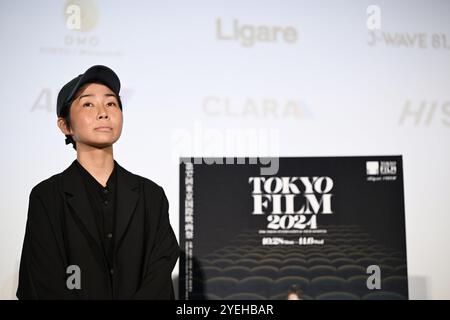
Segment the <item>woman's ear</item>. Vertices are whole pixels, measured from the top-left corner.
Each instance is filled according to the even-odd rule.
[[[57,121],[57,125],[60,129],[64,135],[70,135],[71,133],[71,131],[67,125],[67,123],[65,119],[61,117],[58,117]]]

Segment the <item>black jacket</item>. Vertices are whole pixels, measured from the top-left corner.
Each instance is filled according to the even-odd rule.
[[[82,180],[76,167],[75,160],[66,170],[43,181],[32,189],[29,200],[28,216],[20,266],[17,295],[18,299],[173,299],[174,295],[171,278],[171,273],[179,255],[179,247],[169,221],[168,210],[168,202],[163,189],[149,179],[130,173],[119,165],[117,169],[116,238],[113,272],[107,267],[94,217]],[[66,282],[73,270],[67,268],[72,265],[78,266],[81,273],[81,289],[68,289]]]

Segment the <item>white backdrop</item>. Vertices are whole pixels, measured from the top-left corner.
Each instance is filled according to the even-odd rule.
[[[450,1],[274,1],[127,1],[109,0],[47,1],[3,0],[0,4],[1,191],[0,214],[0,299],[15,299],[16,281],[26,219],[29,193],[34,185],[69,166],[76,156],[75,150],[64,144],[64,137],[56,125],[56,97],[62,85],[94,64],[104,64],[116,71],[122,81],[124,104],[124,126],[122,136],[114,148],[115,159],[129,171],[148,177],[164,187],[170,202],[171,222],[178,236],[178,156],[314,156],[403,155],[405,184],[406,226],[410,297],[414,299],[450,299],[450,236],[448,230],[450,226],[450,142]]]

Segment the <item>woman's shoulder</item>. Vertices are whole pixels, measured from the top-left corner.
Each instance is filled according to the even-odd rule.
[[[131,176],[138,180],[145,188],[151,191],[159,193],[164,193],[164,188],[154,181],[142,175],[131,172],[123,167],[119,165],[120,169],[126,174]]]
[[[61,171],[52,175],[49,177],[39,182],[33,187],[31,191],[31,195],[35,194],[36,195],[49,195],[54,194],[54,192],[61,188],[63,177],[64,175],[68,176],[76,170],[76,159],[72,163]]]
[[[147,189],[153,192],[160,193],[164,193],[164,188],[154,181],[146,177],[136,174],[132,173],[144,186]]]
[[[30,194],[33,195],[40,196],[48,194],[51,194],[55,190],[57,183],[57,181],[61,173],[57,173],[59,174],[55,174],[50,177],[43,180],[36,184],[31,190]]]

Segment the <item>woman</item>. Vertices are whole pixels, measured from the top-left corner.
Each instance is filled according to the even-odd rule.
[[[66,135],[66,144],[72,143],[78,156],[67,169],[39,183],[32,189],[29,199],[28,216],[20,266],[17,295],[18,299],[173,299],[174,295],[171,278],[171,274],[179,254],[179,247],[169,221],[168,202],[163,189],[149,179],[130,173],[114,160],[113,145],[120,137],[123,123],[122,106],[120,98],[120,81],[116,74],[108,67],[96,65],[66,84],[59,93],[57,103],[58,128]]]

